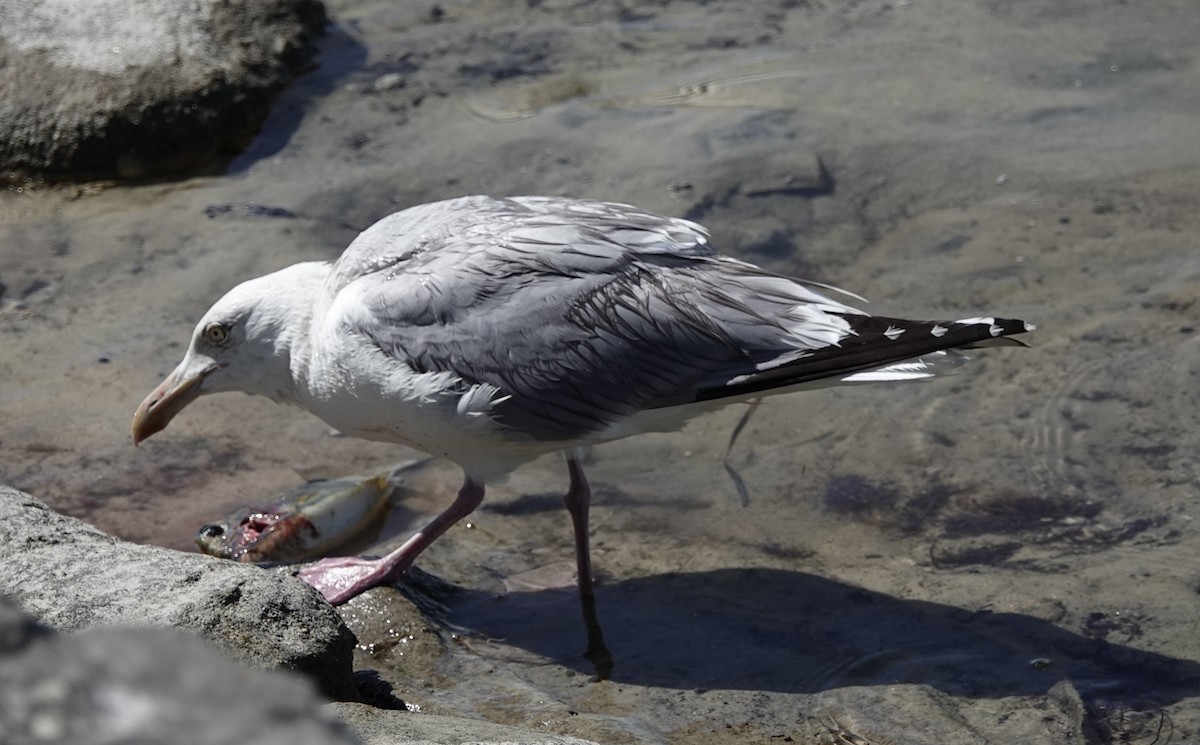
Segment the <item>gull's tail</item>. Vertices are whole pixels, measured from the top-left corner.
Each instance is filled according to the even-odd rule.
[[[776,367],[741,376],[723,385],[698,390],[696,401],[746,397],[776,389],[856,383],[929,379],[961,365],[968,358],[957,350],[1002,345],[1025,346],[1010,336],[1034,330],[1034,325],[1021,320],[984,317],[947,321],[915,321],[863,315],[845,315],[853,333],[838,345],[818,349]]]

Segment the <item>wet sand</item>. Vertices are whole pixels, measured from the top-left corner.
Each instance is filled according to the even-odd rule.
[[[233,283],[298,261],[334,257],[373,220],[412,204],[469,193],[567,195],[620,200],[704,222],[721,251],[868,296],[873,313],[953,318],[985,312],[1037,322],[1030,349],[990,350],[959,375],[927,384],[840,389],[773,399],[753,417],[730,457],[750,492],[744,508],[720,465],[737,408],[700,419],[683,432],[605,445],[591,454],[600,614],[617,665],[611,682],[591,683],[569,581],[570,526],[556,499],[566,484],[563,463],[548,457],[517,471],[471,520],[434,546],[418,564],[451,584],[434,621],[412,619],[412,638],[361,656],[411,704],[614,742],[820,741],[850,734],[886,742],[1054,741],[1075,706],[1060,680],[1078,690],[1086,727],[1100,740],[1169,731],[1175,742],[1198,736],[1200,691],[1195,506],[1200,465],[1200,258],[1196,207],[1199,13],[1187,3],[990,2],[667,4],[635,9],[550,2],[519,12],[489,1],[418,6],[331,1],[338,24],[323,43],[322,66],[285,94],[259,140],[222,175],[154,185],[29,188],[0,194],[0,479],[124,538],[188,550],[197,527],[236,506],[320,475],[360,474],[414,453],[339,437],[304,413],[233,395],[197,401],[165,432],[135,451],[127,437],[134,406],[176,364],[195,319]],[[407,508],[432,515],[458,488],[457,469],[440,463],[415,476]],[[359,629],[388,639],[385,613]],[[505,587],[546,566],[515,595]]]

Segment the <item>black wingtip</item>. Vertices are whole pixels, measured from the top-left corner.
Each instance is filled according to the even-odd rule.
[[[696,401],[740,397],[828,378],[837,378],[947,349],[965,349],[995,346],[1028,346],[1011,336],[1034,331],[1035,325],[1024,320],[983,317],[941,321],[919,321],[864,315],[842,315],[850,323],[851,333],[837,344],[814,350],[788,363],[753,374],[740,376],[736,381],[703,389],[697,392]]]
[[[956,326],[964,326],[983,325],[990,320],[989,331],[991,338],[983,338],[976,341],[959,345],[959,348],[968,349],[1005,346],[1030,347],[1026,342],[1011,337],[1015,335],[1035,331],[1037,327],[1034,323],[1017,319],[991,318],[992,319],[980,318],[951,322]]]

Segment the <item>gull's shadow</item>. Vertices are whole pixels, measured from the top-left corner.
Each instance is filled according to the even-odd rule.
[[[597,587],[597,611],[615,663],[612,681],[679,689],[734,689],[808,693],[846,686],[922,683],[956,696],[991,697],[1044,694],[1058,681],[1067,678],[1084,697],[1131,693],[1160,705],[1200,693],[1200,664],[1077,634],[1040,619],[1014,613],[976,612],[931,602],[903,600],[817,576],[773,569],[725,569],[716,571],[659,575]],[[592,672],[580,655],[586,641],[577,595],[559,590],[513,593],[501,597],[466,589],[447,598],[450,624],[588,673]]]

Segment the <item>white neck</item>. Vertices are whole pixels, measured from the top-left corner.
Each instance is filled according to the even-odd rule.
[[[322,288],[329,271],[329,264],[325,262],[306,262],[291,266],[251,282],[267,282],[270,287],[270,300],[259,304],[250,333],[262,340],[269,340],[273,348],[262,350],[274,359],[262,368],[272,378],[257,381],[266,391],[259,391],[274,399],[299,404],[298,396],[306,387],[311,367],[314,330],[312,324],[317,303],[322,295]]]

